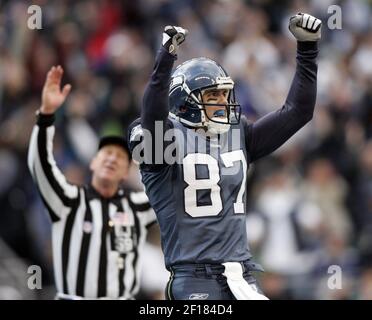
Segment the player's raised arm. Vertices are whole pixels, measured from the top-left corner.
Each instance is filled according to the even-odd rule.
[[[300,13],[290,18],[289,25],[289,29],[297,40],[297,61],[296,72],[294,77],[286,100],[284,105],[280,110],[270,113],[249,126],[248,147],[252,156],[252,161],[256,160],[274,151],[284,143],[294,134],[308,122],[312,119],[316,100],[317,84],[317,66],[316,59],[318,52],[318,41],[321,37],[321,21],[313,16],[306,14]]]
[[[172,26],[166,26],[163,33],[162,46],[158,52],[156,59],[154,68],[144,94],[143,104],[141,114],[141,124],[143,128],[154,131],[155,121],[164,121],[167,119],[169,110],[168,103],[168,94],[172,70],[178,47],[184,41],[188,31],[180,27]]]
[[[40,108],[37,112],[37,122],[33,129],[28,152],[28,165],[32,176],[51,215],[53,221],[57,221],[63,214],[68,212],[74,201],[78,196],[78,188],[68,183],[63,175],[58,168],[53,156],[53,139],[55,130],[54,123],[54,114],[61,106],[65,100],[71,89],[71,85],[65,85],[61,91],[61,81],[63,73],[62,67],[59,66],[51,68],[47,75],[42,94],[42,103]]]

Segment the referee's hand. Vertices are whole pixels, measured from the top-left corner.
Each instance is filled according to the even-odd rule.
[[[66,84],[61,91],[61,81],[63,73],[63,68],[60,66],[53,66],[49,71],[46,78],[42,93],[42,102],[40,110],[42,114],[53,114],[64,102],[71,89],[71,84]]]

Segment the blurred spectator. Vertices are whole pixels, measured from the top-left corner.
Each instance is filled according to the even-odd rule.
[[[302,186],[303,190],[303,198],[315,204],[319,207],[321,214],[322,226],[325,230],[322,232],[334,234],[346,243],[348,243],[352,234],[352,225],[345,204],[345,199],[347,191],[347,186],[344,180],[336,172],[334,167],[330,161],[326,159],[319,158],[312,161],[309,165],[308,163],[307,174]]]
[[[309,290],[305,290],[306,283],[310,281],[307,276],[315,266],[317,255],[320,245],[319,229],[323,221],[320,209],[316,204],[306,200],[305,194],[296,186],[294,176],[288,171],[283,169],[278,162],[274,162],[265,167],[265,175],[262,179],[262,185],[256,195],[256,213],[251,213],[247,218],[247,232],[249,240],[265,268],[270,274],[267,279],[263,277],[263,288],[267,290],[266,294],[277,299],[282,299],[293,295],[304,299],[312,297]],[[300,286],[302,292],[296,292]]]

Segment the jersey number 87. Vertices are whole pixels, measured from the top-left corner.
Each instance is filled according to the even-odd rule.
[[[217,160],[208,154],[198,153],[193,153],[187,155],[183,160],[183,169],[184,179],[188,186],[184,189],[185,205],[185,210],[191,217],[195,217],[217,216],[222,209],[222,201],[220,193],[220,187],[217,183],[221,180],[220,171]],[[246,179],[247,175],[247,163],[242,149],[221,154],[220,156],[225,167],[229,168],[235,165],[239,165],[238,162],[241,161],[243,169],[243,179],[235,202],[234,203],[234,213],[244,213],[244,209],[243,196],[245,192]],[[197,203],[197,190],[205,190],[210,189],[211,204],[198,206]],[[204,179],[196,179],[196,165],[199,164],[207,165],[210,178]]]

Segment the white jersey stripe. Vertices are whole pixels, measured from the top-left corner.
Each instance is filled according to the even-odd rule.
[[[108,256],[107,277],[107,295],[111,297],[119,297],[119,281],[118,277],[119,273],[118,266],[119,253],[112,248],[111,249],[110,233],[107,236],[107,252]],[[111,220],[115,214],[117,210],[115,206],[110,203],[109,206],[109,216]]]
[[[69,257],[68,261],[69,261],[67,269],[67,279],[69,291],[69,294],[76,295],[77,276],[81,245],[83,233],[82,229],[86,208],[84,195],[81,190],[80,203],[78,209],[76,213],[75,220],[72,230],[70,242],[69,253]]]
[[[124,278],[123,280],[125,285],[124,296],[124,297],[128,298],[131,294],[131,290],[134,280],[135,274],[133,269],[133,265],[134,253],[132,252],[128,254],[127,255],[125,261],[125,269]]]
[[[130,198],[133,203],[139,205],[139,204],[143,204],[148,203],[149,200],[148,199],[145,193],[146,192],[133,192],[130,194]]]
[[[62,201],[54,190],[51,186],[45,174],[40,162],[38,152],[35,155],[34,167],[33,167],[35,174],[35,178],[38,184],[39,189],[44,199],[55,215],[60,218],[63,217],[62,212],[68,212],[67,207],[65,207]]]
[[[61,172],[57,166],[52,153],[53,149],[53,139],[55,130],[55,126],[52,126],[47,128],[47,146],[48,162],[51,164],[52,168],[53,175],[57,181],[58,183],[64,191],[65,195],[69,198],[73,199],[77,197],[78,193],[78,189],[76,186],[72,185],[67,182],[65,177]]]
[[[146,215],[142,215],[142,212],[138,214],[138,216],[140,223],[140,229],[141,229],[140,233],[139,244],[138,243],[139,250],[142,250],[144,243],[146,239],[147,230],[146,229],[148,218],[147,220],[148,216]],[[132,266],[132,268],[134,267],[135,268],[135,272],[136,284],[132,292],[134,295],[138,293],[140,286],[140,281],[139,283],[141,268],[141,257],[139,254],[136,262],[136,266]]]
[[[100,200],[95,199],[90,202],[92,213],[92,225],[90,226],[91,230],[91,238],[88,256],[87,263],[85,282],[85,290],[84,288],[85,296],[88,297],[93,298],[97,296],[98,284],[98,278],[99,262],[100,254],[99,249],[101,245],[102,212]],[[84,227],[88,229],[90,227],[86,226]]]
[[[66,219],[62,219],[52,224],[52,250],[53,258],[54,276],[56,283],[56,287],[58,292],[63,292],[63,288],[62,265],[62,258],[61,254],[62,250],[62,246],[63,232],[65,227]]]

